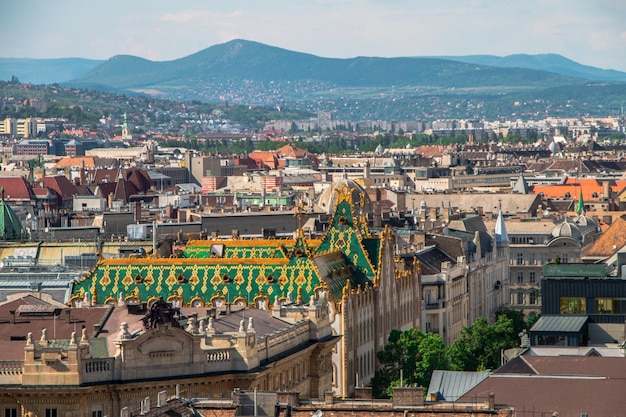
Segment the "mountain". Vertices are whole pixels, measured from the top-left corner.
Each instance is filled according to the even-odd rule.
[[[584,85],[589,79],[563,75],[548,71],[514,67],[508,68],[436,58],[405,57],[399,58],[358,57],[346,59],[325,58],[244,40],[235,40],[222,44],[216,45],[189,56],[172,61],[156,62],[133,56],[115,56],[65,85],[71,86],[102,85],[115,90],[125,90],[170,98],[215,101],[221,100],[246,102],[253,104],[316,99],[322,97],[356,97],[368,98],[395,93],[414,94],[454,89],[464,91],[523,91],[567,85]]]
[[[576,62],[557,54],[539,54],[535,55],[521,54],[516,54],[503,57],[489,55],[447,56],[437,57],[444,59],[475,64],[506,68],[524,68],[551,72],[567,76],[592,80],[596,81],[619,82],[626,82],[626,73],[608,69],[602,69],[590,66],[580,64]]]
[[[10,60],[0,60],[0,74],[16,75],[21,81],[37,82],[28,78],[40,73],[57,79],[51,82],[60,82],[70,73],[75,75],[70,81],[62,82],[62,86],[92,90],[209,103],[257,105],[271,107],[278,105],[308,112],[331,111],[347,120],[406,120],[444,118],[531,118],[552,116],[573,117],[580,115],[616,115],[620,113],[626,88],[626,73],[584,66],[556,54],[495,56],[481,55],[458,57],[400,57],[396,58],[358,57],[344,59],[326,58],[245,40],[232,40],[175,60],[157,62],[134,56],[119,55],[105,61],[72,61],[52,60],[33,60],[31,68],[21,67],[23,72],[7,71]]]
[[[0,58],[0,80],[9,80],[13,77],[17,77],[20,81],[35,84],[50,84],[59,83],[71,80],[81,76],[92,69],[104,63],[106,61],[75,58],[41,59],[19,58]]]

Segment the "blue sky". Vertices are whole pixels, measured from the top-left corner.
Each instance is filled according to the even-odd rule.
[[[128,54],[158,61],[180,58],[216,44],[239,38],[256,41],[287,49],[327,57],[344,58],[358,56],[423,56],[484,54],[501,56],[518,53],[557,53],[585,65],[626,71],[626,0],[263,0],[179,0],[109,0],[98,2],[83,0],[3,0],[0,15],[0,57],[45,58],[74,57],[104,59],[120,54]]]

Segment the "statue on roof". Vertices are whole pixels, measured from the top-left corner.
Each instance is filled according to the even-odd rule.
[[[169,324],[173,327],[181,328],[175,317],[177,314],[171,305],[164,300],[162,296],[156,301],[154,302],[142,320],[144,324],[144,328],[147,330],[153,329],[162,324]]]

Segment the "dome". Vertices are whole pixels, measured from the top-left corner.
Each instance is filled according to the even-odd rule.
[[[563,222],[554,227],[551,233],[553,238],[565,237],[569,237],[577,240],[581,239],[582,235],[579,229],[574,222],[569,219],[565,219]]]
[[[355,205],[359,205],[361,200],[361,193],[364,193],[365,197],[365,208],[368,213],[370,210],[370,201],[369,197],[361,185],[350,179],[342,178],[342,179],[335,181],[324,190],[319,197],[316,204],[316,209],[324,212],[328,214],[332,214],[336,205],[338,197],[338,189],[345,186],[352,190],[352,200]]]
[[[575,218],[574,222],[578,227],[578,228],[582,230],[597,229],[597,224],[594,219],[590,217],[583,214]]]

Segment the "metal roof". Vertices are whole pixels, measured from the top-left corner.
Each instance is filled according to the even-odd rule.
[[[581,330],[588,320],[588,316],[560,315],[555,315],[553,316],[541,316],[531,329],[531,332],[580,332]]]
[[[432,375],[430,383],[428,388],[427,399],[431,399],[431,394],[435,395],[436,400],[455,401],[481,382],[489,376],[490,371],[476,372],[450,371],[435,370]]]

